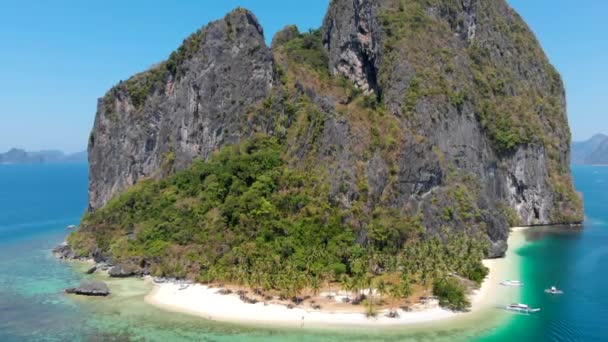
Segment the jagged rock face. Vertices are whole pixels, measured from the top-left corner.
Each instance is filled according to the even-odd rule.
[[[431,233],[443,225],[459,226],[463,224],[440,219],[440,209],[450,205],[449,200],[433,206],[428,202],[456,183],[447,176],[451,171],[472,175],[479,186],[476,203],[485,217],[485,228],[492,242],[491,256],[499,256],[506,250],[507,225],[501,205],[506,205],[516,213],[522,225],[536,225],[580,221],[581,209],[557,194],[556,179],[567,179],[567,187],[572,191],[568,168],[570,135],[566,116],[563,83],[546,59],[533,35],[518,15],[502,0],[438,1],[433,7],[422,1],[389,0],[383,1],[355,0],[333,0],[323,25],[324,45],[328,53],[330,73],[352,80],[363,93],[374,92],[380,96],[386,108],[401,121],[407,136],[406,142],[399,148],[397,180],[389,190],[383,176],[386,162],[376,155],[368,161],[368,179],[372,194],[394,193],[389,205],[414,212],[422,210],[425,224]],[[519,140],[512,146],[504,148],[498,135],[503,133],[486,122],[501,119],[493,116],[492,109],[500,110],[502,103],[516,104],[524,102],[528,108],[539,108],[524,119],[542,135]],[[493,88],[484,100],[473,95],[484,91],[483,79],[477,74],[481,69],[485,75],[496,70],[504,77],[498,89]],[[338,163],[342,169],[354,168],[355,162],[350,157]],[[394,23],[408,21],[420,24],[422,30],[418,34],[414,25],[406,27]],[[475,48],[484,51],[483,62],[476,59]],[[335,173],[335,178],[348,178],[348,174]],[[417,88],[436,90],[425,93]],[[521,46],[522,40],[532,46]],[[548,97],[551,106],[543,103]]]
[[[90,144],[90,207],[95,210],[139,180],[149,177],[161,177],[187,166],[194,158],[206,158],[217,147],[236,142],[258,131],[281,137],[292,167],[313,167],[326,173],[332,202],[357,214],[347,218],[361,244],[366,244],[366,225],[376,209],[392,208],[409,217],[419,217],[427,235],[443,236],[446,228],[486,234],[491,242],[490,257],[505,254],[509,223],[529,225],[578,222],[582,219],[580,201],[573,190],[569,172],[569,134],[563,84],[525,23],[503,0],[434,0],[335,0],[331,3],[320,34],[302,35],[292,25],[273,38],[273,51],[264,45],[262,30],[252,14],[239,9],[192,36],[164,63],[115,87],[100,101]],[[351,83],[360,91],[345,96]],[[265,99],[263,110],[252,109]],[[338,82],[338,76],[351,82]]]
[[[379,36],[380,30],[377,21],[377,10],[383,4],[388,4],[388,0],[372,1],[351,0],[353,1],[333,1],[331,4],[323,24],[323,43],[329,54],[329,70],[332,75],[343,75],[353,82],[366,94],[377,93],[378,89],[376,74],[378,70]]]
[[[173,54],[169,60],[116,86],[104,98],[99,100],[95,124],[89,141],[90,171],[89,205],[92,210],[101,207],[113,196],[144,178],[162,176],[170,172],[184,168],[195,158],[206,158],[213,150],[222,145],[237,141],[248,134],[250,126],[247,117],[249,108],[267,97],[273,85],[273,62],[270,50],[265,44],[263,31],[256,18],[249,11],[237,9],[221,20],[212,23],[186,40],[181,48]]]

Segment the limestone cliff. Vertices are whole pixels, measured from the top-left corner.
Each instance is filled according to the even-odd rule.
[[[265,45],[262,30],[254,16],[241,8],[195,33],[165,62],[114,87],[100,102],[90,142],[90,209],[95,210],[141,179],[152,177],[161,178],[188,165],[194,158],[207,158],[213,150],[260,132],[279,137],[294,168],[322,170],[331,185],[331,202],[352,211],[348,224],[356,228],[359,243],[366,243],[366,227],[377,209],[389,208],[420,220],[427,235],[445,236],[445,230],[463,230],[486,233],[491,243],[490,256],[504,254],[509,225],[574,223],[582,220],[580,199],[573,189],[568,167],[570,135],[566,115],[563,83],[525,23],[503,0],[379,0],[333,0],[320,31],[301,34],[292,26],[276,35],[271,49]]]
[[[196,157],[206,157],[219,146],[239,141],[249,129],[247,111],[249,107],[265,99],[273,86],[273,62],[271,53],[264,41],[262,28],[253,14],[245,10],[235,10],[223,19],[212,23],[185,40],[183,45],[164,62],[115,86],[98,103],[98,110],[89,142],[90,178],[89,207],[94,210],[104,205],[109,199],[142,179],[149,177],[161,177],[172,171],[185,168]]]
[[[514,211],[518,224],[533,225],[573,222],[581,220],[580,201],[572,189],[569,172],[569,131],[566,114],[564,88],[560,77],[549,63],[534,36],[519,16],[503,1],[396,1],[334,0],[331,4],[323,26],[323,42],[329,57],[329,69],[332,75],[341,75],[354,82],[365,93],[375,94],[406,133],[396,160],[398,169],[392,189],[394,196],[389,205],[418,208],[424,211],[428,228],[454,224],[452,220],[436,219],[449,202],[434,207],[431,202],[459,181],[449,175],[454,172],[472,176],[477,189],[475,197],[490,237],[495,242],[493,255],[503,253],[506,234],[505,211]],[[385,165],[385,161],[374,158],[369,165]],[[384,185],[377,192],[387,191]]]

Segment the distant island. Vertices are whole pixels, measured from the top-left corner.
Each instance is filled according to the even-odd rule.
[[[585,141],[573,142],[572,147],[572,155],[571,159],[573,164],[586,165],[608,165],[608,136],[604,134],[597,134]]]
[[[67,154],[58,150],[28,151],[21,149],[13,148],[5,153],[0,153],[0,164],[34,164],[57,163],[86,163],[88,158],[86,151],[76,152],[78,153]]]

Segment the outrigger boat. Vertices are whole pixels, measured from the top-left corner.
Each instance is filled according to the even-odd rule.
[[[552,288],[546,289],[545,288],[545,293],[553,294],[558,295],[556,294],[561,294],[565,293],[563,291],[559,290],[554,286],[550,287]]]
[[[506,306],[505,309],[509,311],[513,311],[517,312],[528,313],[537,312],[541,310],[540,308],[532,308],[525,304],[514,303]]]
[[[523,283],[517,280],[507,280],[500,283],[500,284],[504,286],[513,286],[520,287],[524,285]]]

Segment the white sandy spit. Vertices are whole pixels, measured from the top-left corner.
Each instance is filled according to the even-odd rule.
[[[470,297],[472,305],[470,313],[460,314],[437,307],[416,311],[406,312],[398,309],[399,317],[395,318],[386,317],[387,310],[378,312],[377,318],[368,318],[362,313],[344,312],[316,311],[310,308],[302,308],[298,307],[291,309],[279,304],[247,304],[240,300],[236,294],[221,295],[218,288],[210,288],[201,284],[192,285],[180,290],[181,285],[172,283],[155,284],[155,288],[145,299],[148,303],[167,310],[200,316],[205,319],[217,321],[246,324],[283,326],[292,327],[324,327],[339,326],[350,327],[372,327],[393,326],[428,323],[476,313],[484,309],[495,307],[506,299],[502,287],[498,284],[505,279],[511,279],[518,275],[517,258],[513,253],[514,248],[510,248],[505,259],[484,260],[484,264],[490,269],[490,273],[479,290],[475,291]],[[522,236],[521,229],[514,229],[509,241],[510,247],[516,247],[522,243]]]
[[[317,327],[346,326],[369,327],[396,326],[414,324],[427,323],[456,317],[461,314],[437,307],[416,311],[407,312],[398,309],[399,318],[390,318],[385,316],[388,311],[380,311],[376,318],[368,318],[362,313],[356,312],[340,312],[316,311],[309,308],[297,308],[290,309],[283,305],[258,303],[254,304],[247,304],[240,300],[236,294],[221,295],[218,288],[210,288],[201,284],[191,285],[184,289],[180,290],[181,285],[172,283],[156,284],[152,292],[146,298],[146,302],[166,310],[196,315],[206,319],[224,322],[295,327]],[[497,272],[500,260],[488,260],[483,263],[490,268],[490,275],[479,290],[475,291],[471,298],[472,306],[471,313],[491,305],[488,299],[495,291],[501,275]]]
[[[146,301],[152,304],[168,310],[197,315],[210,320],[254,324],[290,326],[294,327],[311,326],[378,326],[411,324],[428,322],[453,317],[455,313],[439,308],[415,312],[406,312],[399,310],[400,318],[389,318],[384,316],[387,312],[379,312],[377,318],[368,319],[363,313],[356,313],[316,311],[309,309],[297,308],[290,309],[283,305],[275,304],[264,305],[264,303],[248,304],[243,302],[235,295],[222,295],[217,293],[218,288],[209,288],[201,284],[191,285],[187,289],[179,290],[180,285],[165,283],[156,285],[155,289],[146,297]]]

